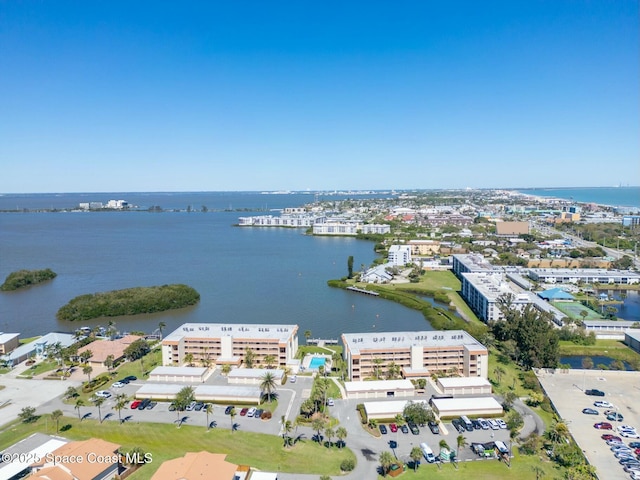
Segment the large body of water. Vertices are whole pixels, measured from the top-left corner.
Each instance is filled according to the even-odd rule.
[[[272,323],[299,324],[301,333],[308,329],[315,337],[336,338],[343,332],[393,331],[431,329],[420,313],[392,302],[328,287],[327,280],[347,275],[347,257],[353,254],[355,268],[370,264],[375,257],[373,243],[344,237],[335,238],[307,236],[299,229],[233,227],[238,218],[251,212],[226,212],[225,209],[267,209],[297,206],[313,201],[311,195],[262,195],[258,193],[185,193],[181,194],[85,194],[0,196],[0,208],[71,208],[81,202],[123,199],[140,206],[158,205],[166,209],[209,208],[209,213],[191,212],[0,213],[0,282],[14,270],[50,268],[59,275],[53,281],[16,292],[0,293],[0,331],[21,333],[23,337],[107,323],[105,319],[81,324],[56,321],[55,314],[59,308],[77,295],[131,287],[183,283],[193,286],[202,295],[199,305],[184,310],[116,319],[118,329],[153,331],[161,321],[166,323],[168,332],[185,322]]]
[[[585,188],[544,188],[518,189],[519,192],[530,195],[557,198],[575,201],[585,203],[593,203],[603,205],[633,207],[640,208],[640,187],[636,186],[630,187],[607,187]]]

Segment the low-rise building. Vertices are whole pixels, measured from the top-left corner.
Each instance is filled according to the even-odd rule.
[[[196,383],[201,383],[205,381],[210,371],[207,367],[188,367],[166,366],[159,366],[152,370],[149,375],[149,382],[173,382]]]
[[[199,452],[187,452],[184,456],[163,462],[151,478],[151,480],[193,480],[210,479],[214,478],[217,480],[237,480],[241,478],[248,478],[246,475],[248,468],[242,468],[235,464],[226,461],[226,454],[213,453],[205,451]]]
[[[496,235],[500,237],[516,237],[520,235],[529,233],[529,222],[523,221],[503,221],[501,222],[496,222]]]
[[[134,342],[142,338],[141,336],[133,335],[126,335],[120,338],[97,340],[78,349],[77,355],[79,356],[86,351],[90,351],[92,355],[87,361],[95,365],[104,365],[110,355],[114,364],[116,364],[124,359],[124,350]]]
[[[259,369],[238,368],[240,369],[235,369],[230,372],[227,377],[229,384],[248,384],[257,385],[261,383],[267,373],[271,374],[273,377],[276,385],[282,385],[284,376],[284,370],[278,369]]]
[[[179,366],[185,362],[185,355],[192,354],[194,362],[199,363],[203,361],[215,364],[229,364],[238,366],[244,361],[248,348],[253,354],[253,366],[267,365],[266,356],[272,356],[274,365],[284,368],[294,358],[298,348],[297,325],[253,324],[224,324],[202,323],[186,323],[165,337],[162,341],[162,359],[164,366]]]
[[[505,295],[512,295],[512,308],[522,309],[527,305],[531,303],[531,299],[529,295],[518,286],[508,281],[503,273],[495,271],[491,272],[462,273],[462,296],[465,301],[478,317],[481,320],[485,322],[501,320],[504,316],[499,307],[499,298]]]
[[[353,333],[343,334],[341,338],[344,346],[344,356],[350,380],[357,381],[385,376],[391,367],[405,378],[429,377],[434,373],[440,374],[454,371],[463,376],[488,377],[488,351],[483,345],[465,331],[459,330],[444,331]]]
[[[597,283],[602,284],[615,284],[628,285],[640,283],[640,273],[627,270],[586,269],[551,268],[530,268],[527,273],[531,279],[537,282],[553,284],[560,283],[565,283],[576,284],[580,283],[591,284]]]
[[[435,413],[441,418],[451,418],[463,415],[475,417],[480,416],[497,416],[503,414],[503,407],[493,396],[486,396],[484,397],[471,397],[449,398],[433,398],[430,402]]]
[[[407,245],[391,245],[389,249],[388,256],[388,264],[395,266],[404,266],[412,261],[411,251],[411,247]]]
[[[432,240],[409,240],[406,245],[410,246],[412,255],[418,256],[423,255],[425,256],[436,255],[440,252],[440,241]]]
[[[343,383],[347,399],[391,398],[404,397],[413,397],[415,394],[415,388],[412,381],[405,379],[399,380],[384,380],[361,382],[363,381],[347,382]]]
[[[58,344],[63,348],[72,345],[76,340],[74,335],[65,333],[51,332],[28,343],[22,345],[16,348],[11,352],[2,357],[7,362],[9,366],[14,366],[30,358],[37,360],[42,359],[46,357],[47,347],[53,345]]]
[[[448,395],[490,395],[492,392],[492,385],[486,378],[480,377],[446,377],[437,379],[437,385],[443,394]]]
[[[382,264],[369,269],[361,275],[360,281],[366,283],[389,283],[393,279],[393,275],[387,272],[388,264]]]
[[[19,346],[19,333],[6,333],[2,332],[0,335],[0,355],[6,354],[12,351]]]

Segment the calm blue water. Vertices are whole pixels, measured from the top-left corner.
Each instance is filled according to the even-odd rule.
[[[521,193],[538,196],[558,198],[587,203],[593,203],[602,205],[636,207],[640,208],[640,187],[634,186],[632,187],[608,187],[586,188],[547,188],[525,189],[518,189]]]
[[[118,329],[153,331],[162,320],[170,331],[185,322],[276,323],[299,324],[301,333],[310,329],[314,337],[337,338],[343,332],[358,332],[430,329],[420,313],[392,302],[328,287],[327,280],[347,275],[347,257],[353,254],[355,266],[369,265],[375,257],[373,243],[349,238],[311,237],[299,229],[247,228],[233,227],[239,216],[252,213],[215,211],[206,213],[166,212],[24,213],[0,213],[0,279],[19,269],[51,268],[59,275],[53,281],[18,292],[0,293],[0,332],[21,332],[23,336],[43,334],[51,330],[67,331],[86,325],[106,324],[105,320],[74,324],[58,322],[55,317],[57,310],[77,295],[137,286],[186,283],[201,293],[201,301],[197,306],[180,311],[116,319]],[[212,194],[146,195],[121,194],[115,195],[91,194],[82,201],[122,198],[138,205],[160,205],[165,209],[207,206],[211,209],[240,208],[280,208],[300,205],[314,199],[308,195]],[[46,202],[59,198],[61,208],[77,205],[77,196],[47,197]],[[44,196],[23,197],[24,205],[41,204]]]
[[[633,321],[640,321],[640,292],[636,290],[598,290],[597,294],[606,293],[611,298],[625,302],[622,304],[609,305],[617,309],[616,316],[621,319]]]
[[[562,364],[568,364],[573,369],[582,369],[582,360],[587,356],[565,356],[560,358],[559,362]],[[593,369],[598,369],[597,365],[604,365],[608,368],[614,360],[613,358],[604,356],[593,356],[589,358],[591,358],[594,366]],[[623,362],[625,369],[629,371],[633,370],[627,362]]]
[[[309,365],[309,369],[317,369],[322,366],[323,368],[326,362],[326,358],[314,356],[311,360]]]

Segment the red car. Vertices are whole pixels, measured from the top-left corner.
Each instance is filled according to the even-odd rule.
[[[398,430],[398,428],[396,424],[391,422],[390,427],[391,432],[397,432]]]
[[[603,434],[601,437],[603,440],[608,441],[612,440],[615,441],[621,442],[622,440],[621,438],[612,434]]]
[[[607,422],[599,422],[594,424],[594,428],[598,429],[611,430],[613,428],[611,424]]]
[[[242,410],[240,412],[240,416],[246,416],[247,413],[249,409],[245,407],[246,408],[242,408]]]
[[[141,400],[135,400],[131,403],[130,408],[131,409],[137,409],[140,404],[141,404]]]

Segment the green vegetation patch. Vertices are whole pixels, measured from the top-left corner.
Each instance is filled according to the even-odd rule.
[[[2,285],[0,287],[0,291],[13,291],[22,288],[41,283],[55,278],[58,275],[49,268],[42,270],[20,270],[9,274]]]
[[[325,447],[309,440],[302,440],[287,448],[283,447],[283,440],[279,436],[217,428],[207,431],[203,414],[202,426],[184,425],[179,428],[172,424],[159,424],[143,422],[126,422],[120,426],[117,420],[100,422],[93,420],[80,421],[73,417],[63,417],[59,422],[61,429],[65,426],[64,436],[74,440],[80,440],[96,437],[122,445],[123,452],[138,447],[152,455],[153,462],[146,465],[129,477],[130,480],[149,479],[164,461],[182,456],[187,452],[207,451],[227,454],[227,460],[233,463],[250,465],[261,470],[322,475],[339,475],[341,462],[348,459],[355,461],[355,456],[349,448]],[[29,424],[18,423],[4,428],[0,436],[0,448],[4,449],[15,442],[35,432],[55,434],[55,426],[48,415],[42,415],[36,422]]]
[[[200,295],[195,289],[183,284],[168,285],[148,287],[141,287],[77,296],[66,305],[59,309],[56,316],[58,320],[75,321],[82,321],[97,318],[160,312],[173,309],[177,309],[196,304],[200,300]]]

